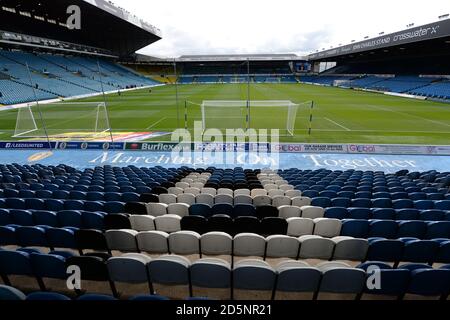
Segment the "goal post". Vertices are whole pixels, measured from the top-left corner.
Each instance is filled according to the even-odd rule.
[[[68,140],[77,140],[87,141],[96,139],[108,141],[110,138],[111,128],[106,105],[104,102],[55,102],[57,103],[34,105],[28,105],[17,110],[17,114],[15,130],[13,138],[44,138]]]
[[[281,135],[291,136],[295,135],[297,117],[299,109],[307,106],[308,102],[298,104],[288,100],[272,100],[256,101],[236,100],[232,101],[212,100],[205,100],[201,105],[202,128],[204,132],[209,129],[219,129],[223,130],[230,129],[265,129],[269,130],[274,129],[279,129]]]

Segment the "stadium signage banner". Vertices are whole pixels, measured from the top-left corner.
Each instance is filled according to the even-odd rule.
[[[55,146],[55,149],[64,150],[123,150],[124,148],[124,143],[118,142],[113,143],[109,142],[57,142]]]
[[[126,142],[124,150],[145,151],[166,152],[170,152],[174,151],[178,148],[184,149],[185,148],[189,148],[190,151],[192,148],[191,144],[166,143],[160,143],[127,143]]]
[[[352,144],[347,146],[347,153],[354,154],[380,154],[403,155],[450,155],[450,146],[425,146],[403,145],[360,145]]]
[[[390,34],[344,46],[309,55],[309,60],[314,60],[361,52],[372,50],[380,49],[392,46],[401,45],[416,42],[429,40],[444,37],[450,35],[450,19],[429,24]]]
[[[55,148],[56,144],[56,143],[52,142],[48,143],[49,142],[0,142],[0,149],[20,149],[24,150],[29,149],[51,149]]]

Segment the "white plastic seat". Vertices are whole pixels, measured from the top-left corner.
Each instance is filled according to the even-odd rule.
[[[191,179],[184,179],[184,181],[178,182],[175,184],[176,188],[178,188],[183,190],[190,187],[193,182],[193,180]],[[178,194],[180,193],[175,193]],[[170,190],[169,191],[170,193]]]
[[[272,200],[269,196],[265,195],[259,195],[253,197],[253,205],[256,206],[263,206],[270,205],[272,204]]]
[[[139,232],[136,236],[138,247],[141,252],[146,252],[151,254],[155,254],[168,253],[168,236],[170,235],[165,232],[159,231],[147,231],[143,232]]]
[[[154,220],[154,216],[144,215],[131,215],[130,218],[130,222],[133,230],[140,231],[150,231],[155,230]]]
[[[174,194],[161,194],[157,197],[159,198],[159,202],[161,203],[168,204],[166,205],[172,204],[177,202],[177,196]]]
[[[178,195],[183,193],[184,192],[184,188],[176,187],[171,187],[169,188],[168,189],[168,193],[174,195]],[[188,184],[186,183],[181,183],[184,184]]]
[[[214,196],[208,193],[204,193],[196,196],[196,203],[200,204],[204,204],[208,205],[212,207],[214,204]]]
[[[279,189],[278,185],[272,183],[270,184],[266,184],[264,185],[264,189],[268,191],[273,190],[277,190]]]
[[[217,194],[217,190],[213,188],[205,188],[205,187],[201,189],[201,194],[208,194],[212,196],[215,196]]]
[[[168,205],[163,203],[149,203],[146,205],[147,209],[148,215],[155,217],[162,216],[167,214],[167,209]]]
[[[291,198],[290,198],[286,196],[274,196],[276,197],[272,197],[272,204],[273,206],[278,208],[282,206],[287,206],[291,205]]]
[[[196,195],[200,194],[200,188],[190,187],[185,189],[184,188],[184,193],[188,193]]]
[[[328,260],[332,257],[334,246],[335,244],[333,240],[324,238],[319,236],[310,235],[307,235],[299,237],[300,244],[301,242],[300,249],[300,253],[299,257],[303,259],[313,259]]]
[[[301,215],[301,209],[298,207],[287,205],[283,206],[278,207],[279,215],[280,218],[288,219],[291,218],[299,218]]]
[[[251,192],[249,189],[238,189],[234,191],[234,197],[242,195],[250,196]]]
[[[340,235],[342,224],[341,220],[335,219],[322,218],[313,219],[315,224],[314,231],[314,235],[318,235],[323,237],[330,238],[336,237]]]
[[[253,204],[253,200],[251,196],[247,195],[238,195],[234,197],[234,205],[241,204]]]
[[[233,243],[233,238],[229,234],[221,232],[208,232],[210,233],[203,234],[200,239],[202,255],[211,256],[228,256],[223,259],[229,260],[231,259]]]
[[[189,206],[195,204],[195,195],[187,193],[185,193],[177,196],[177,203],[183,203],[189,205]]]
[[[219,188],[217,191],[217,195],[228,195],[232,197],[233,197],[234,193],[233,190],[226,188]]]
[[[105,232],[105,236],[107,243],[109,249],[118,251],[127,252],[137,252],[138,250],[135,236],[139,233],[135,230],[122,229],[120,230],[108,230]]]
[[[296,197],[292,198],[292,205],[295,206],[299,207],[308,206],[311,204],[312,200],[311,198],[307,197]]]
[[[288,220],[287,218],[288,225],[288,229],[287,233],[289,236],[293,236],[298,237],[306,235],[310,235],[313,233],[314,227],[314,222],[312,219],[302,218],[289,218]]]
[[[292,199],[297,197],[301,197],[302,196],[302,192],[298,190],[289,190],[285,192],[285,196],[286,196]]]
[[[198,233],[191,231],[179,231],[170,234],[168,238],[169,244],[169,249],[171,253],[179,255],[193,255],[200,254],[200,236]]]
[[[367,239],[361,239],[339,236],[341,237],[335,237],[332,239],[335,243],[335,247],[333,256],[333,260],[355,261],[358,262],[364,261],[365,257],[366,258],[369,247],[369,243]]]
[[[154,221],[155,223],[156,230],[161,231],[163,231],[169,233],[170,233],[182,230],[181,229],[180,223],[182,218],[180,216],[176,215],[171,215],[167,214],[167,215],[156,217]]]
[[[189,215],[189,205],[185,203],[174,203],[168,205],[167,211],[169,215],[177,215],[181,217],[183,217]]]
[[[265,238],[259,235],[250,233],[242,233],[235,236],[233,240],[234,247],[233,250],[235,256],[248,257],[264,257],[266,243]]]
[[[233,205],[234,201],[233,196],[231,196],[227,194],[219,194],[214,197],[214,203],[217,204],[228,204]]]
[[[310,206],[303,206],[302,208],[301,206],[302,213],[302,217],[305,218],[315,219],[324,217],[324,209],[320,207]]]
[[[268,191],[268,196],[273,198],[277,196],[285,196],[285,192],[283,190],[277,189],[272,189]]]
[[[253,198],[257,196],[266,196],[268,195],[268,191],[264,189],[254,189],[252,190],[251,191],[251,195]]]
[[[274,235],[266,238],[267,245],[266,252],[266,258],[287,258],[296,259],[298,255],[300,243],[298,239],[293,237],[286,236],[280,235]]]

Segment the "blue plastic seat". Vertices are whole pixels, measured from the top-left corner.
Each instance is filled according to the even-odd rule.
[[[55,211],[55,212],[59,211],[64,210],[64,202],[63,200],[55,199],[47,199],[45,200],[46,208],[44,209],[51,211]]]
[[[381,209],[383,208],[376,208],[372,210],[372,219],[377,220],[395,220],[396,212],[394,209],[387,208]]]
[[[16,288],[0,284],[0,301],[21,301],[26,299],[26,295],[22,292]]]
[[[403,253],[404,243],[399,240],[391,240],[380,238],[369,239],[369,247],[367,256],[367,260],[372,261],[398,262],[401,258]]]
[[[86,201],[84,204],[84,206],[83,210],[93,212],[101,212],[105,211],[104,207],[104,203],[100,201]]]
[[[403,252],[402,261],[421,263],[427,263],[432,264],[434,260],[438,253],[440,245],[439,243],[431,240],[412,240],[410,241],[406,240]]]
[[[365,208],[355,207],[353,208],[349,208],[348,211],[349,215],[349,219],[354,219],[367,220],[371,218],[371,211],[369,208]]]
[[[10,209],[9,212],[14,224],[21,226],[34,226],[33,216],[32,212],[28,210]]]
[[[23,247],[47,247],[48,245],[45,228],[39,227],[35,227],[23,226],[21,227],[17,227],[15,231],[18,242],[19,245]]]
[[[446,210],[446,211],[450,210],[450,200],[441,200],[443,201],[439,201],[435,202],[435,209],[442,210]]]
[[[26,208],[28,209],[39,210],[44,210],[46,209],[45,202],[43,199],[33,198],[27,198],[29,199],[25,199]]]
[[[80,228],[82,227],[82,223],[81,212],[77,210],[64,210],[57,213],[58,221],[58,225],[61,227],[69,227]]]
[[[348,218],[349,216],[348,209],[344,207],[331,207],[326,209],[325,210],[324,217],[327,218],[332,219],[336,219],[343,220]]]
[[[450,239],[450,221],[441,221],[437,222],[432,222],[428,223],[427,228],[427,230],[425,238],[428,239],[437,239],[441,238],[446,239]]]
[[[406,220],[404,221],[411,220],[420,220],[420,211],[416,209],[398,209],[400,210],[396,210],[396,215],[395,220]]]
[[[416,209],[423,210],[427,210],[434,209],[434,202],[431,200],[416,200],[418,201],[414,201],[414,206]]]
[[[6,198],[5,200],[5,204],[6,208],[15,209],[26,209],[26,204],[25,199],[19,198]]]
[[[403,209],[414,208],[414,203],[412,200],[408,199],[398,199],[392,201],[392,205],[394,209]]]
[[[369,221],[367,220],[343,220],[341,232],[341,236],[347,236],[357,238],[364,238],[362,239],[368,238],[369,232]]]
[[[450,270],[440,269],[436,270],[424,269],[419,269],[411,272],[411,281],[408,288],[407,292],[413,294],[427,296],[447,296],[449,292],[450,284]]]
[[[331,199],[327,197],[315,197],[317,198],[313,198],[311,204],[313,206],[321,207],[324,208],[331,207]]]
[[[96,210],[99,211],[104,211],[110,214],[116,214],[125,212],[125,207],[124,209],[125,203],[123,202],[115,201],[111,201],[109,202],[105,202],[104,205],[104,210]]]
[[[62,294],[53,292],[35,292],[30,294],[26,297],[27,302],[28,301],[69,301],[72,300],[68,297]]]
[[[75,249],[76,247],[75,236],[74,237],[75,232],[74,230],[67,228],[50,228],[46,230],[46,233],[48,241],[50,247],[54,249],[57,248],[64,248]]]
[[[356,199],[352,199],[352,207],[361,208],[370,208],[372,207],[372,203],[371,199],[357,198]]]
[[[396,221],[388,220],[374,220],[370,222],[369,237],[373,238],[377,237],[389,239],[397,239],[398,224]]]
[[[10,213],[8,209],[0,209],[0,226],[6,226],[14,223],[11,217]]]
[[[377,198],[372,201],[372,207],[375,208],[392,208],[392,200],[389,198]]]
[[[433,209],[435,210],[427,210],[420,212],[420,216],[421,220],[426,221],[445,221],[445,212],[441,210],[437,210]]]
[[[399,223],[398,236],[400,238],[411,237],[419,239],[424,239],[426,235],[427,231],[427,225],[425,222],[421,221],[400,221]]]
[[[0,246],[16,245],[19,243],[18,242],[15,231],[16,228],[12,226],[0,226]]]

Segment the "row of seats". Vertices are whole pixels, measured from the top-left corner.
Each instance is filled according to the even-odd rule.
[[[393,200],[389,198],[378,198],[374,199],[358,198],[354,199],[346,198],[335,198],[331,199],[326,197],[316,197],[318,198],[313,198],[311,204],[315,206],[319,206],[324,208],[333,207],[343,207],[348,208],[348,207],[371,208],[386,208],[401,209],[414,208],[424,210],[431,209],[446,210],[450,210],[450,200],[423,200],[399,199]],[[304,196],[308,193],[304,192]],[[444,198],[444,194],[440,194]]]
[[[41,199],[79,200],[98,201],[110,201],[133,202],[140,201],[140,193],[138,192],[117,192],[81,191],[71,190],[73,191],[59,190],[39,190],[35,191],[22,189],[23,190],[8,189],[0,190],[0,198],[15,198],[32,199],[36,198]],[[147,193],[152,190],[148,187],[132,187],[137,191],[144,191],[142,193]]]
[[[437,188],[426,188],[422,189],[416,188],[405,188],[411,190],[406,190],[403,188],[396,187],[388,188],[389,191],[379,191],[382,190],[386,190],[385,187],[374,187],[379,189],[374,190],[369,186],[364,187],[357,187],[357,190],[337,191],[331,189],[327,189],[322,191],[307,189],[303,189],[304,195],[313,198],[322,197],[331,199],[336,198],[363,199],[387,199],[396,200],[400,199],[421,200],[442,200],[446,199],[448,192],[448,188],[435,189]],[[351,189],[355,187],[344,187],[347,189]],[[426,192],[416,190],[425,190]],[[301,186],[297,186],[299,189]]]
[[[13,287],[8,286],[4,285],[0,285],[0,301],[68,301],[72,301],[71,297],[60,293],[54,292],[48,292],[42,291],[34,292],[27,294]],[[118,299],[110,295],[94,294],[84,294],[76,298],[77,301],[113,301]],[[129,299],[131,301],[159,301],[170,300],[166,297],[155,295],[141,295],[137,296],[134,296]]]
[[[125,212],[125,203],[120,201],[98,201],[76,200],[54,199],[26,198],[28,199],[16,198],[7,198],[5,199],[0,199],[0,208],[7,209],[14,209],[25,210],[29,209],[36,210],[47,210],[56,212],[66,210],[81,210],[93,212],[120,213]]]
[[[359,219],[368,220],[372,219],[377,220],[396,220],[398,221],[405,220],[440,221],[450,221],[450,211],[439,210],[435,209],[430,210],[408,209],[377,208],[355,208],[331,207],[324,210],[324,217],[328,218],[343,219]]]
[[[388,265],[377,262],[368,262],[355,268],[341,262],[323,262],[313,267],[303,261],[283,261],[273,267],[266,262],[256,259],[244,259],[231,266],[227,261],[215,258],[206,258],[193,261],[179,255],[165,255],[155,258],[140,254],[126,254],[119,257],[103,258],[95,256],[66,257],[56,254],[46,255],[31,251],[0,251],[0,259],[7,259],[8,263],[1,266],[1,272],[8,285],[12,284],[9,275],[21,275],[36,279],[40,287],[45,291],[50,280],[60,280],[65,283],[67,276],[66,271],[68,266],[79,266],[81,273],[81,290],[76,293],[89,293],[95,290],[102,290],[117,297],[127,297],[128,291],[141,290],[140,294],[162,294],[175,298],[198,295],[219,299],[247,300],[252,299],[262,300],[296,298],[307,299],[376,299],[383,295],[393,299],[417,299],[424,298],[447,299],[450,287],[450,266],[444,266],[437,270],[427,265],[417,264],[405,264],[394,270]],[[368,285],[370,276],[378,276],[380,283],[374,287]],[[178,290],[174,290],[174,286],[182,286]]]
[[[162,231],[138,231],[129,229],[109,230],[104,233],[98,230],[84,230],[64,228],[24,227],[7,227],[0,228],[2,241],[0,244],[5,247],[15,246],[48,248],[52,250],[64,248],[78,250],[81,255],[86,250],[133,252],[189,254],[251,256],[299,259],[346,260],[356,261],[375,260],[397,262],[402,261],[431,263],[435,262],[450,263],[450,239],[437,238],[430,240],[422,240],[412,237],[405,237],[398,239],[389,239],[381,237],[374,237],[367,239],[338,235],[333,224],[329,225],[328,221],[317,221],[314,230],[306,230],[304,225],[297,223],[290,236],[282,235],[270,235],[266,238],[260,234],[250,233],[229,234],[224,232],[212,231],[201,234],[195,231],[176,231],[169,233]]]
[[[148,210],[156,216],[145,214],[110,214],[77,210],[64,210],[57,212],[41,210],[10,210],[0,209],[0,230],[7,233],[5,228],[22,226],[26,227],[39,226],[44,228],[51,227],[65,227],[104,230],[119,229],[134,229],[140,231],[158,230],[168,232],[174,232],[182,230],[193,230],[200,233],[211,231],[221,231],[233,234],[249,231],[264,234],[288,234],[297,236],[314,233],[327,226],[329,237],[340,235],[362,238],[378,237],[379,236],[389,238],[414,237],[421,239],[450,238],[450,221],[390,220],[347,219],[323,218],[323,214],[316,215],[315,211],[324,209],[313,207],[303,207],[303,213],[302,218],[295,214],[299,208],[295,207],[280,207],[279,210],[273,207],[260,207],[256,209],[252,206],[244,205],[245,213],[252,209],[254,214],[237,214],[233,215],[219,214],[207,216],[197,215],[189,215],[193,206],[179,203],[167,205],[158,203],[151,203]],[[273,217],[266,213],[271,212],[275,209]],[[320,235],[326,235],[325,231],[320,231]],[[147,207],[143,206],[145,213],[147,213]],[[238,206],[235,210],[240,210]]]

